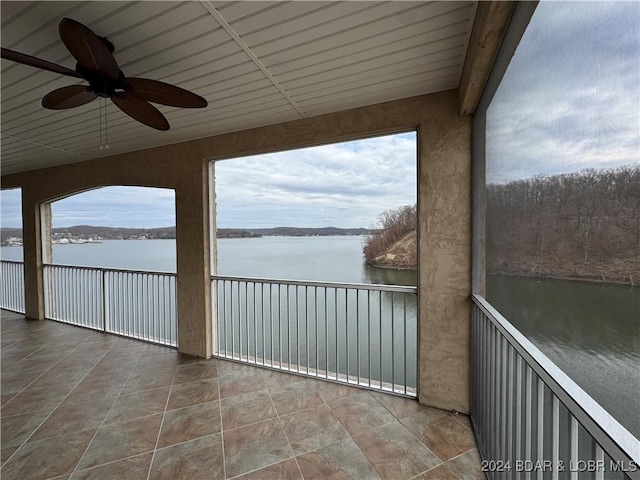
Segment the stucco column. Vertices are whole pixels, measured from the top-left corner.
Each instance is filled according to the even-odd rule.
[[[208,204],[209,198],[209,188],[207,163],[200,158],[184,161],[175,191],[176,211],[177,286],[178,330],[178,347],[180,352],[206,358],[210,357],[212,344],[211,333],[210,258],[210,234]]]
[[[41,320],[45,319],[45,289],[42,262],[51,260],[50,249],[51,212],[49,203],[40,206],[27,189],[22,189],[23,250],[25,298],[25,316],[30,319]],[[46,242],[48,249],[43,251],[43,238]],[[43,254],[48,255],[48,257],[43,258]]]
[[[470,412],[470,347],[471,217],[471,142],[472,118],[458,115],[455,101],[452,97],[450,102],[443,102],[433,106],[429,116],[419,127],[418,207],[419,211],[419,330],[419,400],[422,404],[465,413]]]

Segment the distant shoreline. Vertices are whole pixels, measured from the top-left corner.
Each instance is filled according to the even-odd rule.
[[[54,243],[80,243],[84,241],[121,240],[171,239],[176,240],[176,227],[150,228],[122,228],[79,225],[71,227],[58,227],[52,229],[51,236]],[[330,227],[284,227],[262,228],[218,228],[216,234],[217,239],[232,238],[255,238],[267,236],[303,237],[312,236],[359,236],[372,234],[373,230],[362,228],[342,228]],[[1,246],[22,243],[22,229],[16,228],[2,228],[1,232]]]

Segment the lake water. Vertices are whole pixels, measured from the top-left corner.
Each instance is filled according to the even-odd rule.
[[[218,244],[218,274],[223,275],[298,280],[405,285],[416,285],[417,278],[415,272],[380,269],[367,266],[362,256],[363,236],[338,236],[334,237],[269,237],[238,239],[219,239]],[[175,240],[106,240],[99,244],[53,244],[53,263],[70,265],[108,267],[169,272],[176,272]],[[22,247],[1,247],[1,258],[7,260],[22,260]]]
[[[542,280],[514,277],[488,276],[488,300],[509,320],[633,434],[640,438],[640,301],[640,288],[559,280]],[[223,275],[300,280],[407,285],[416,285],[416,272],[401,272],[367,267],[362,258],[362,236],[338,237],[271,237],[240,239],[221,239],[218,243],[218,274]],[[105,241],[101,244],[53,245],[54,263],[175,272],[176,267],[175,242],[171,240],[127,240],[123,241]],[[2,259],[22,260],[22,249],[16,247],[2,247]]]
[[[487,279],[487,300],[504,316],[634,435],[640,439],[640,287],[564,280],[542,279],[490,275]]]

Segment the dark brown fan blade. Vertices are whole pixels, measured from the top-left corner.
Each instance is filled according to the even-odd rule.
[[[115,105],[128,115],[138,121],[150,127],[160,130],[167,130],[170,128],[168,122],[159,110],[146,101],[129,94],[123,93],[114,94],[111,98]]]
[[[97,95],[88,89],[88,87],[80,85],[74,85],[60,88],[48,93],[42,100],[42,107],[49,109],[58,110],[71,108],[86,104],[95,99]]]
[[[186,108],[203,108],[208,105],[207,100],[200,96],[189,91],[173,85],[158,81],[141,78],[126,78],[121,83],[129,87],[128,93],[144,100],[165,105]]]
[[[70,69],[41,59],[5,48],[1,48],[1,58],[2,58],[29,66],[61,74],[78,78],[82,78],[80,74]]]
[[[118,78],[119,74],[119,68],[116,61],[111,52],[102,39],[87,27],[74,20],[67,18],[63,18],[59,25],[59,33],[62,40],[69,51],[76,60],[81,65],[86,69],[100,72],[107,79],[114,80]]]

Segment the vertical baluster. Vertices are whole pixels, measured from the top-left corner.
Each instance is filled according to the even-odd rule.
[[[515,417],[515,449],[512,466],[517,462],[522,459],[521,452],[522,418],[522,366],[523,358],[518,354],[516,354],[516,384]],[[522,474],[521,470],[516,470],[517,479],[521,479]]]
[[[64,301],[64,310],[62,320],[68,323],[68,320],[70,311],[69,304],[70,301],[68,293],[68,286],[71,281],[71,273],[69,268],[66,267],[62,269],[64,282],[61,286],[62,293],[62,297]]]
[[[126,302],[127,306],[127,314],[124,318],[123,325],[124,331],[127,336],[132,336],[133,330],[134,330],[133,323],[134,320],[133,303],[132,297],[134,296],[134,287],[135,289],[133,274],[131,273],[126,273],[126,285],[127,289],[125,293]]]
[[[281,297],[280,284],[277,284],[278,298],[277,297],[278,307],[278,330],[279,352],[279,366],[281,369],[283,364],[282,361],[282,325],[281,302]]]
[[[335,360],[335,368],[336,380],[339,380],[339,347],[338,340],[339,336],[338,331],[338,292],[339,294],[338,288],[335,288],[335,331],[334,329],[335,335],[335,349],[336,353]]]
[[[403,343],[403,347],[404,361],[402,365],[403,371],[403,383],[404,393],[406,396],[407,390],[407,307],[406,302],[407,294],[403,292],[402,296],[403,300],[403,330],[404,334]]]
[[[290,294],[291,286],[286,284],[286,312],[287,336],[287,352],[288,368],[290,371],[292,367],[291,358],[291,324],[292,324],[290,316],[291,316],[291,307]]]
[[[569,430],[569,440],[570,452],[569,464],[568,468],[570,469],[570,480],[578,480],[578,471],[577,467],[579,458],[578,459],[579,436],[579,425],[577,419],[572,415],[570,415]],[[554,395],[554,399],[556,398]]]
[[[297,363],[297,367],[296,371],[301,373],[300,343],[300,339],[299,310],[300,307],[299,302],[299,297],[300,293],[298,284],[294,286],[295,292],[295,301],[296,323],[296,345]]]
[[[507,396],[508,396],[507,401],[507,450],[505,460],[508,461],[511,466],[513,466],[513,448],[514,432],[513,423],[514,401],[514,357],[515,351],[507,342],[508,348],[508,365],[507,369],[508,373]],[[505,474],[512,475],[513,470],[509,471],[505,470]]]
[[[348,309],[348,290],[349,289],[345,288],[345,322],[346,354],[346,379],[347,383],[349,382],[350,368],[350,358],[349,347],[350,343],[349,334]]]
[[[542,379],[538,377],[537,388],[537,396],[538,400],[537,411],[537,458],[541,465],[544,460],[544,388],[544,384]],[[538,480],[543,480],[543,470],[539,469],[537,472],[537,476]]]
[[[274,325],[273,324],[273,286],[274,285],[270,284],[269,289],[270,294],[269,295],[269,304],[270,326],[270,347],[271,367],[274,363],[274,356],[273,352],[274,348],[273,329]]]
[[[492,329],[493,339],[493,354],[492,377],[493,382],[492,389],[492,456],[492,460],[499,460],[499,442],[500,438],[499,434],[500,406],[500,385],[499,381],[500,357],[501,353],[500,346],[500,337],[497,329],[494,325]]]
[[[103,331],[106,333],[108,330],[108,317],[109,313],[108,304],[109,299],[108,294],[107,277],[107,273],[104,269],[102,272],[102,321]]]
[[[246,361],[249,362],[250,360],[250,328],[249,313],[248,294],[248,290],[249,282],[245,280],[244,284],[245,290],[245,314],[246,332],[247,340],[246,338],[247,346]]]
[[[391,292],[391,391],[395,392],[395,337],[395,297],[394,292]]]
[[[328,335],[329,337],[328,328],[328,320],[329,322],[328,311],[327,294],[325,291],[325,351],[326,349],[325,356],[325,378],[329,379],[329,342]],[[334,302],[335,300],[335,288],[332,289],[334,296]]]
[[[552,424],[551,428],[552,430],[551,449],[552,471],[552,480],[559,480],[559,475],[558,467],[559,465],[559,441],[560,437],[559,432],[559,401],[556,395],[552,394]]]
[[[228,354],[228,348],[229,328],[227,312],[226,298],[226,294],[228,281],[222,279],[222,284],[223,288],[222,291],[223,313],[222,317],[224,325],[224,345],[225,343],[224,355],[227,356]]]
[[[146,340],[151,341],[153,316],[154,312],[153,307],[153,292],[152,285],[153,275],[147,274],[144,275],[146,290],[145,302],[147,307],[146,311],[145,328]]]
[[[360,357],[361,353],[360,348],[360,335],[359,316],[360,318],[359,309],[359,295],[360,291],[358,289],[354,289],[356,298],[356,381],[359,386],[360,382]]]
[[[309,373],[310,362],[309,351],[309,322],[308,313],[310,306],[308,303],[308,290],[306,285],[305,287],[305,337],[306,359],[306,366],[307,376]],[[314,286],[314,299],[315,297],[315,289],[318,288]]]
[[[235,358],[235,349],[236,351],[235,342],[235,324],[234,313],[235,303],[233,300],[233,295],[234,283],[238,283],[231,280],[230,285],[230,301],[229,299],[230,307],[230,315],[231,337],[231,358]]]
[[[379,353],[379,367],[380,385],[380,389],[383,390],[383,360],[382,337],[382,330],[383,324],[382,315],[383,293],[382,291],[379,291],[379,318],[378,316],[379,324],[379,337],[378,341]]]
[[[266,357],[266,340],[265,321],[265,317],[264,310],[265,306],[264,287],[264,283],[261,283],[261,321],[262,341],[263,345],[262,356],[262,364],[265,365]]]
[[[158,334],[161,342],[164,344],[169,344],[166,331],[167,331],[167,323],[168,319],[167,314],[167,308],[166,308],[169,291],[167,287],[170,276],[164,275],[160,278],[159,297],[159,309],[161,313],[161,317]],[[215,305],[218,305],[217,301]],[[219,328],[218,333],[219,335]]]
[[[489,354],[487,331],[487,325],[483,313],[478,310],[478,320],[480,327],[480,342],[481,364],[479,370],[480,398],[480,409],[478,418],[484,419],[478,422],[483,445],[487,445],[487,423],[488,417],[487,408],[488,402],[487,398],[488,392],[488,369],[487,358]]]
[[[368,386],[371,387],[371,379],[372,375],[371,371],[372,363],[371,358],[372,360],[371,349],[371,307],[370,303],[371,297],[371,291],[367,289],[367,342],[368,364]]]
[[[526,381],[525,388],[526,392],[525,409],[525,448],[524,461],[529,462],[533,460],[532,452],[532,437],[533,433],[532,424],[532,416],[533,380],[533,373],[530,366],[526,364]],[[528,469],[525,473],[525,480],[531,480],[531,473]]]
[[[318,376],[319,374],[319,353],[318,330],[318,310],[316,307],[315,314],[315,322],[314,337],[316,349],[315,356],[315,375]],[[326,308],[326,287],[324,288],[325,304],[325,310]],[[316,302],[318,305],[317,297]]]
[[[507,373],[508,361],[508,343],[505,337],[501,336],[502,347],[501,366],[502,373],[501,388],[501,394],[502,398],[501,403],[501,440],[500,459],[505,461],[508,457],[507,446],[507,436],[511,433],[507,429],[507,416],[508,408],[507,399],[508,377]]]
[[[602,467],[605,465],[605,456],[603,448],[593,439],[593,458],[596,466],[594,474],[594,480],[604,480],[604,476],[605,468]]]

